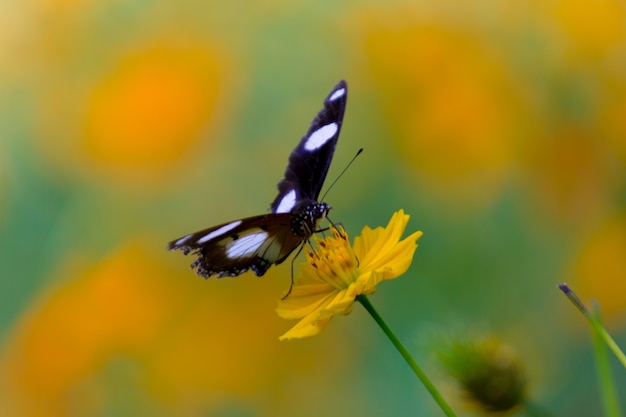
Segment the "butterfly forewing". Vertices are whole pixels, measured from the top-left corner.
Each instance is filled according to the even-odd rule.
[[[234,221],[187,235],[169,243],[168,250],[177,249],[197,256],[192,266],[198,274],[207,278],[214,275],[219,277],[230,276],[237,276],[248,270],[254,271],[257,276],[263,275],[271,265],[278,264],[284,261],[294,249],[310,238],[317,228],[321,219],[325,218],[330,208],[327,204],[317,201],[333,157],[343,119],[347,98],[347,86],[345,81],[340,81],[325,99],[323,108],[314,119],[308,131],[290,155],[284,178],[278,184],[279,194],[271,205],[272,213]]]
[[[319,112],[312,122],[310,128],[290,155],[288,165],[283,178],[278,185],[279,193],[271,206],[272,212],[277,213],[290,212],[298,202],[308,200],[316,202],[322,187],[332,160],[342,124],[345,109],[347,101],[347,83],[342,80],[334,87],[325,100],[323,109]]]

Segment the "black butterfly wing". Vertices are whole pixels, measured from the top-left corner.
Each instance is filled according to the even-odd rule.
[[[195,255],[197,259],[191,265],[199,275],[207,278],[214,275],[219,277],[230,276],[237,276],[250,269],[258,276],[262,276],[271,265],[283,262],[291,252],[311,236],[321,219],[325,217],[330,207],[324,203],[318,203],[317,199],[328,171],[336,146],[341,127],[347,99],[347,86],[345,81],[340,81],[325,99],[324,107],[314,119],[308,131],[291,154],[284,178],[278,185],[279,193],[271,206],[273,213],[229,222],[182,237],[168,244],[168,250],[177,249]]]
[[[223,224],[184,236],[168,244],[168,250],[180,249],[186,255],[190,253],[197,256],[191,266],[200,275],[206,278],[215,275],[219,277],[232,276],[237,276],[250,269],[254,271],[257,276],[262,276],[271,265],[283,262],[295,248],[301,244],[303,239],[295,235],[291,230],[292,213],[270,214],[252,217]]]
[[[324,107],[313,120],[308,131],[291,154],[283,179],[278,184],[279,194],[270,206],[273,213],[289,213],[297,203],[307,200],[317,201],[320,191],[322,187],[332,160],[342,124],[345,109],[347,101],[347,84],[342,79],[333,89],[324,101]]]

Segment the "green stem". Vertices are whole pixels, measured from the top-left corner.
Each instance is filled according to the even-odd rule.
[[[626,368],[626,356],[619,347],[612,337],[608,333],[598,320],[586,307],[574,292],[564,283],[558,286],[559,288],[578,309],[588,321],[593,329],[609,348],[621,363]]]
[[[417,363],[403,344],[395,334],[388,326],[372,305],[366,295],[359,295],[356,298],[364,307],[374,319],[394,345],[399,352],[420,380],[443,411],[447,417],[456,417],[456,415],[437,389]]]
[[[577,308],[588,321],[592,329],[593,342],[594,346],[594,354],[605,413],[606,417],[621,417],[621,412],[607,354],[603,343],[607,345],[624,366],[626,367],[626,357],[619,347],[605,329],[601,321],[598,307],[595,308],[595,313],[593,313],[586,307],[575,293],[564,283],[557,286]]]
[[[592,331],[593,339],[594,353],[596,368],[606,417],[620,417],[621,415],[616,389],[611,371],[608,353],[605,345],[597,330]],[[596,307],[594,318],[601,324],[599,312]]]

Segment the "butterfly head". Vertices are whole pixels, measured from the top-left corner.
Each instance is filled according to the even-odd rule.
[[[292,211],[293,215],[291,223],[291,230],[293,234],[303,239],[308,239],[317,229],[319,224],[327,215],[331,208],[327,203],[320,203],[313,201],[303,201],[296,206]]]

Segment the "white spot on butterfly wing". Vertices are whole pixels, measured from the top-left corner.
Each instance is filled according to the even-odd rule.
[[[264,231],[259,231],[241,237],[229,244],[226,250],[226,255],[232,259],[250,256],[255,253],[260,246],[265,242],[268,236],[268,233]]]
[[[232,222],[221,227],[209,233],[197,240],[197,243],[203,243],[207,242],[228,232],[239,226],[243,222],[240,220]],[[184,237],[180,240],[185,239]]]
[[[274,213],[286,213],[290,212],[293,207],[295,206],[297,197],[296,192],[293,188],[283,196]]]
[[[192,237],[193,234],[189,234],[175,241],[172,247],[176,247],[181,245]]]
[[[341,97],[345,95],[346,90],[345,88],[341,88],[337,90],[327,99],[330,101],[334,101]]]
[[[336,135],[338,129],[338,125],[334,122],[323,126],[319,128],[315,131],[310,134],[304,145],[304,149],[308,151],[313,151],[320,148],[332,138]]]

